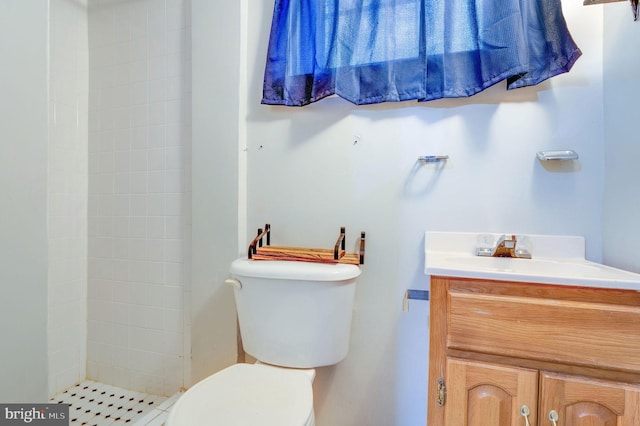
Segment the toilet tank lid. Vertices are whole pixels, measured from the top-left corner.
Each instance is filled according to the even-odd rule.
[[[305,280],[312,281],[339,281],[350,280],[359,276],[361,272],[358,266],[350,264],[332,264],[290,261],[253,260],[245,258],[241,258],[235,260],[231,265],[230,272],[234,275],[241,277],[256,277],[274,279]]]

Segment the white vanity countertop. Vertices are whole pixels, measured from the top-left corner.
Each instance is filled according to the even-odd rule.
[[[429,275],[540,283],[561,285],[640,290],[640,274],[629,272],[586,260],[584,238],[573,236],[536,235],[526,235],[532,257],[531,259],[495,257],[482,257],[475,254],[480,233],[434,232],[425,232],[425,274]],[[497,239],[501,234],[482,233]]]

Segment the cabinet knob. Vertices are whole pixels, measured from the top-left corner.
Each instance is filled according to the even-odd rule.
[[[530,414],[530,408],[526,405],[522,405],[522,406],[520,410],[520,414],[524,417],[525,421],[525,426],[530,426],[530,423],[528,417]]]
[[[551,410],[549,413],[549,420],[554,424],[552,425],[557,426],[557,422],[559,421],[559,416],[557,411],[555,410]]]

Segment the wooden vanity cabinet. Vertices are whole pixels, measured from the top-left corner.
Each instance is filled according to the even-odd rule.
[[[428,426],[554,426],[640,426],[640,293],[634,291],[562,286],[443,277],[431,277],[430,348]]]

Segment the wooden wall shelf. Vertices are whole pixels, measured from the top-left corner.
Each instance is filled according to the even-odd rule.
[[[346,253],[345,248],[345,227],[341,227],[339,235],[333,249],[312,248],[308,248],[284,246],[275,246],[271,245],[270,237],[271,225],[267,223],[264,228],[259,228],[256,236],[248,247],[248,258],[256,260],[276,260],[299,261],[322,263],[329,263],[333,264],[338,263],[360,265],[364,264],[365,238],[365,232],[361,232],[359,253]]]

